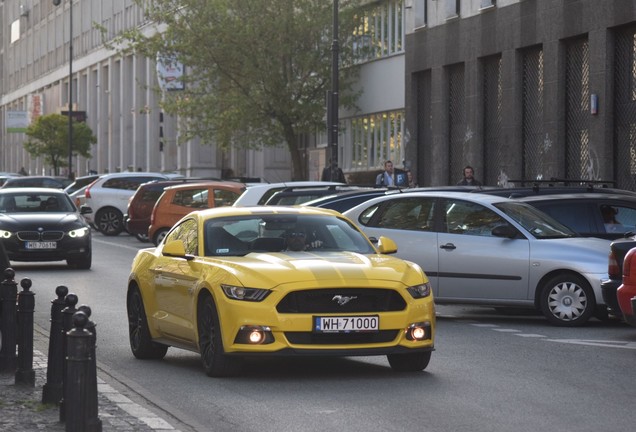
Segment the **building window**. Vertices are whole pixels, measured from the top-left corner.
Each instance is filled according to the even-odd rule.
[[[523,166],[522,176],[523,180],[549,178],[548,166],[554,159],[548,154],[552,148],[552,141],[549,135],[544,135],[543,128],[543,107],[544,91],[543,68],[543,51],[541,47],[527,49],[522,55],[523,60],[522,79],[522,126]]]
[[[482,9],[484,9],[496,6],[496,0],[481,0],[480,7]]]
[[[353,35],[353,51],[358,63],[404,52],[405,27],[404,29],[405,15],[404,0],[387,0],[368,8],[363,9],[357,17],[358,24]]]
[[[460,14],[460,0],[446,0],[446,17],[447,19],[454,18],[458,17]]]
[[[505,185],[506,178],[511,171],[510,167],[505,166],[506,153],[501,143],[501,134],[503,119],[503,96],[502,67],[502,55],[496,55],[482,59],[483,73],[483,118],[484,140],[484,158],[485,166],[483,179],[484,184],[495,184],[495,178],[497,184],[501,186]]]
[[[414,0],[412,8],[414,20],[414,27],[416,28],[423,27],[427,25],[427,0]]]
[[[366,171],[372,169],[381,169],[385,160],[393,160],[396,166],[400,166],[404,158],[404,142],[405,118],[403,110],[374,114],[343,120],[343,124],[346,135],[344,148],[351,154],[345,156],[345,161],[350,160],[350,164],[346,164],[346,169],[354,171]]]

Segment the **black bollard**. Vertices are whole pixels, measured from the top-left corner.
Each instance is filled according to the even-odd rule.
[[[98,415],[98,400],[97,377],[96,352],[96,324],[90,319],[92,312],[90,307],[86,305],[82,305],[78,307],[78,311],[83,312],[86,316],[88,321],[84,328],[90,332],[91,336],[89,348],[89,354],[90,358],[88,371],[86,395],[87,400],[86,411],[86,432],[102,432],[102,422]]]
[[[64,406],[65,404],[64,399],[66,394],[67,382],[67,347],[68,339],[67,334],[73,327],[73,315],[78,311],[75,307],[78,301],[78,296],[70,292],[65,298],[66,307],[62,311],[63,335],[64,335],[63,340],[63,377],[62,388],[63,386],[62,398],[59,402],[59,416],[60,422],[64,422],[66,412]]]
[[[7,372],[14,373],[16,369],[17,363],[16,347],[17,341],[17,312],[16,308],[17,292],[17,284],[14,279],[15,273],[13,269],[8,268],[3,272],[4,278],[0,284],[0,297],[2,300],[2,312],[0,320],[0,330],[2,338],[2,343],[0,349],[0,372]]]
[[[63,396],[64,351],[64,343],[65,337],[63,325],[62,311],[66,305],[65,298],[68,293],[68,288],[65,286],[58,286],[55,291],[58,298],[51,301],[51,319],[47,365],[47,382],[43,385],[42,403],[58,404]]]
[[[66,379],[64,389],[64,400],[66,424],[66,432],[85,432],[87,429],[86,425],[87,401],[87,382],[89,373],[91,333],[85,329],[88,319],[83,312],[79,311],[72,316],[74,327],[66,334],[67,344],[66,369]]]
[[[18,335],[18,345],[17,368],[15,375],[15,384],[22,384],[31,386],[35,386],[35,372],[33,368],[33,347],[34,325],[34,310],[35,302],[34,293],[30,291],[33,282],[27,278],[23,278],[20,283],[22,290],[18,295],[18,324],[19,328]]]

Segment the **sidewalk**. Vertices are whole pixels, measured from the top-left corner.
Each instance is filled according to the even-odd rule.
[[[46,381],[47,356],[36,348],[43,349],[48,346],[48,337],[37,330],[34,333],[34,355],[33,368],[35,372],[36,381],[34,387],[29,386],[15,385],[15,378],[13,373],[0,373],[0,431],[22,432],[33,431],[61,432],[65,431],[65,423],[59,422],[59,408],[55,405],[42,405],[42,389]],[[120,431],[161,432],[165,431],[178,432],[173,426],[147,409],[135,403],[127,397],[116,390],[101,379],[98,372],[98,408],[103,432]]]

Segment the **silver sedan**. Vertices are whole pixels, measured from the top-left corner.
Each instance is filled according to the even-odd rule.
[[[581,325],[594,315],[601,317],[607,312],[600,289],[600,280],[607,277],[607,260],[608,240],[580,237],[544,213],[528,205],[502,197],[456,192],[408,192],[394,194],[372,199],[345,212],[369,237],[389,236],[398,244],[398,257],[418,263],[427,274],[433,286],[436,302],[494,306],[535,308],[543,313],[549,321],[556,325],[573,326]]]

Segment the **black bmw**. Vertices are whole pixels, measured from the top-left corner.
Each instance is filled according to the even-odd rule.
[[[92,260],[91,239],[91,229],[82,214],[92,211],[87,209],[80,212],[66,193],[61,190],[46,188],[8,188],[0,190],[0,240],[3,244],[9,260],[30,262],[66,260],[69,266],[81,269],[90,269]]]

